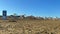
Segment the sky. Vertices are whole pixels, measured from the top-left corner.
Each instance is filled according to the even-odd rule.
[[[11,15],[15,13],[18,15],[23,15],[24,14],[28,16],[28,15],[39,16],[50,16],[54,17],[55,16],[60,17],[60,0],[0,0],[0,15],[2,15],[2,11],[5,10],[7,10],[7,15]]]

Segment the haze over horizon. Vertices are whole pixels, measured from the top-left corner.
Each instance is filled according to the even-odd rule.
[[[5,10],[7,10],[8,15],[10,15],[14,13],[18,14],[19,15],[23,15],[23,14],[36,16],[50,16],[54,17],[55,16],[60,17],[60,0],[0,0],[0,15],[2,15],[2,11]]]

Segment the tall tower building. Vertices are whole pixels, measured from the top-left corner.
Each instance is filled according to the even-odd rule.
[[[2,13],[3,15],[3,20],[6,20],[7,18],[7,11],[5,10],[4,9]]]

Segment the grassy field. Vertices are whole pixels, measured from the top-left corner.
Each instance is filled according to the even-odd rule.
[[[0,34],[60,34],[60,20],[26,20],[22,19],[24,20],[18,20],[15,22],[11,22],[8,20],[0,20]]]

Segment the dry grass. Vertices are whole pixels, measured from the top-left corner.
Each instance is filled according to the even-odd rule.
[[[3,21],[5,20],[0,20],[0,34],[60,34],[60,20],[18,20],[15,22],[10,22],[7,20]]]

